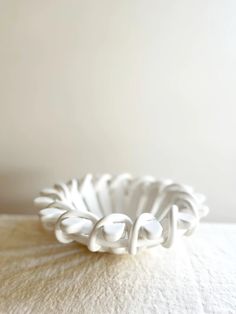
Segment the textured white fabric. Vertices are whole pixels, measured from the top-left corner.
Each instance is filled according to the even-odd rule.
[[[192,238],[180,238],[172,249],[166,249],[159,247],[139,254],[135,256],[120,256],[98,253],[90,253],[85,247],[74,244],[64,245],[57,243],[53,234],[46,233],[41,227],[36,216],[17,216],[1,215],[0,223],[0,313],[126,313],[236,313],[236,225],[230,224],[202,224]]]

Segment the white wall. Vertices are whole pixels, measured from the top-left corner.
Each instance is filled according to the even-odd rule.
[[[51,184],[56,180],[63,180],[89,172],[116,172],[127,171],[136,174],[153,174],[158,177],[169,177],[192,185],[208,196],[211,212],[208,220],[221,221],[236,221],[236,139],[236,0],[152,0],[133,1],[129,0],[85,0],[1,0],[0,5],[0,200],[0,212],[29,212],[34,210],[30,202],[40,188]]]

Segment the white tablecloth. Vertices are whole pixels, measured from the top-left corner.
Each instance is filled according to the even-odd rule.
[[[57,242],[52,234],[48,234],[42,229],[36,216],[1,215],[0,223],[0,313],[100,313],[175,313],[197,313],[236,313],[236,224],[202,224],[192,238],[180,238],[170,250],[160,247],[132,256],[127,255],[117,256],[109,254],[91,253],[84,247],[77,244],[62,245]]]

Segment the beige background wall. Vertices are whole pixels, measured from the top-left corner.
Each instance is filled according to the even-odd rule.
[[[177,1],[145,0],[100,1],[60,0],[0,0],[0,208],[1,212],[34,212],[31,201],[40,188],[51,184],[56,180],[64,180],[76,175],[82,175],[87,172],[116,172],[127,171],[137,174],[153,174],[158,177],[170,177],[190,184],[207,194],[212,211],[208,219],[216,221],[236,221],[236,139],[236,0],[181,0]]]

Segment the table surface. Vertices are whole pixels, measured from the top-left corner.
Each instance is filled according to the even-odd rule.
[[[67,245],[57,243],[53,234],[45,232],[42,228],[36,216],[0,215],[0,313],[110,313],[211,313],[236,313],[236,224],[202,224],[193,236],[188,238],[180,238],[170,250],[159,247],[140,253],[136,256],[124,255],[120,256],[103,253],[91,253],[84,247],[75,243]]]

